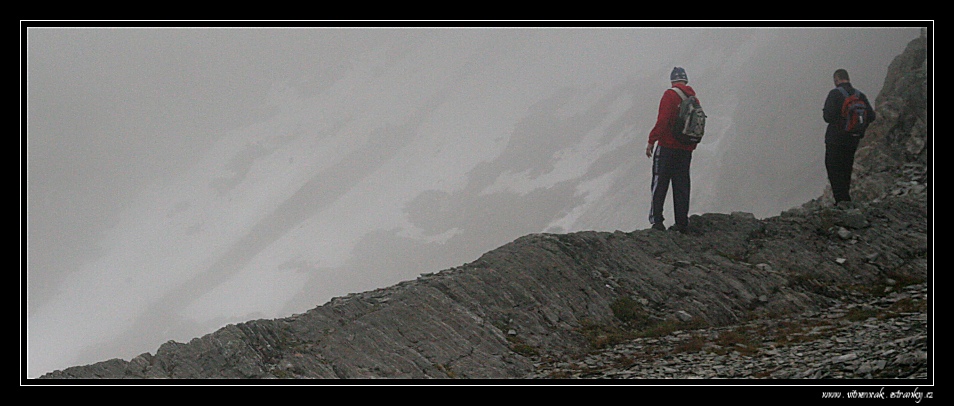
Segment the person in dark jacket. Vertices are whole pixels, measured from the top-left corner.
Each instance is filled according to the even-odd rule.
[[[672,88],[679,88],[689,97],[696,94],[692,87],[688,86],[688,79],[685,69],[675,66],[670,75],[671,88],[664,91],[659,106],[656,124],[650,132],[646,149],[646,156],[653,159],[651,188],[652,196],[649,218],[652,230],[666,230],[664,223],[663,206],[671,183],[673,191],[674,225],[671,229],[681,232],[688,231],[688,216],[690,197],[690,167],[692,154],[697,144],[685,144],[677,140],[673,133],[674,126],[682,99]]]
[[[866,117],[867,122],[871,123],[877,118],[872,106],[865,95],[852,86],[848,73],[845,69],[838,69],[833,73],[834,87],[828,94],[823,109],[823,119],[828,124],[825,135],[825,165],[836,206],[851,206],[850,187],[855,153],[860,141],[864,136],[864,132],[858,133],[849,133],[844,130],[845,120],[842,114],[842,106],[846,97],[839,88],[846,90],[849,95],[858,92],[868,106]]]

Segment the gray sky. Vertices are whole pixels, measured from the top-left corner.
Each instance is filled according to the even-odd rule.
[[[848,68],[855,85],[875,98],[890,63],[919,32],[917,28],[827,29],[647,29],[113,29],[29,28],[26,39],[26,136],[21,138],[21,190],[26,193],[25,315],[28,377],[78,364],[153,352],[165,340],[187,341],[231,322],[290,316],[347,293],[380,287],[472,261],[482,253],[528,233],[618,229],[628,231],[647,227],[649,162],[641,153],[672,66],[684,66],[710,117],[709,129],[693,160],[693,213],[747,211],[764,218],[820,195],[824,185],[821,108],[835,68]]]

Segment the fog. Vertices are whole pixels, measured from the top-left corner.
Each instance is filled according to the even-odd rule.
[[[836,68],[847,68],[854,84],[875,100],[892,59],[919,35],[919,28],[257,28],[135,29],[27,28],[20,88],[26,100],[21,132],[21,236],[21,326],[26,332],[21,352],[27,377],[82,364],[152,353],[165,341],[187,342],[231,323],[289,316],[319,306],[333,297],[374,289],[473,261],[483,253],[531,232],[626,231],[648,228],[650,161],[642,153],[672,66],[683,66],[709,117],[706,136],[693,156],[691,213],[746,211],[765,218],[820,196],[825,188],[822,106]],[[664,213],[671,224],[671,195]]]

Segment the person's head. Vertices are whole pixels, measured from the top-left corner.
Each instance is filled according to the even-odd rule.
[[[673,83],[680,82],[684,83],[684,84],[688,82],[688,77],[685,70],[681,67],[674,67],[670,75],[670,81]]]
[[[843,69],[837,69],[833,75],[833,79],[836,86],[841,83],[850,82],[850,79],[847,70]]]

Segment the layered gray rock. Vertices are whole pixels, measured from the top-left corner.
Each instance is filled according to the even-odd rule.
[[[594,349],[594,341],[587,329],[639,331],[639,325],[627,325],[641,316],[644,327],[670,322],[698,326],[728,326],[756,318],[823,310],[854,294],[878,294],[894,280],[923,282],[927,277],[926,199],[889,198],[857,208],[869,224],[852,230],[850,239],[841,238],[836,230],[846,227],[852,212],[824,207],[796,209],[763,221],[741,213],[692,216],[693,232],[687,235],[650,230],[529,235],[492,251],[474,262],[385,288],[336,298],[303,314],[275,320],[257,320],[230,326],[186,343],[167,342],[154,355],[144,354],[129,361],[113,360],[49,373],[48,378],[519,378],[533,372],[533,357],[543,354],[580,354]],[[619,303],[631,303],[621,311]]]

